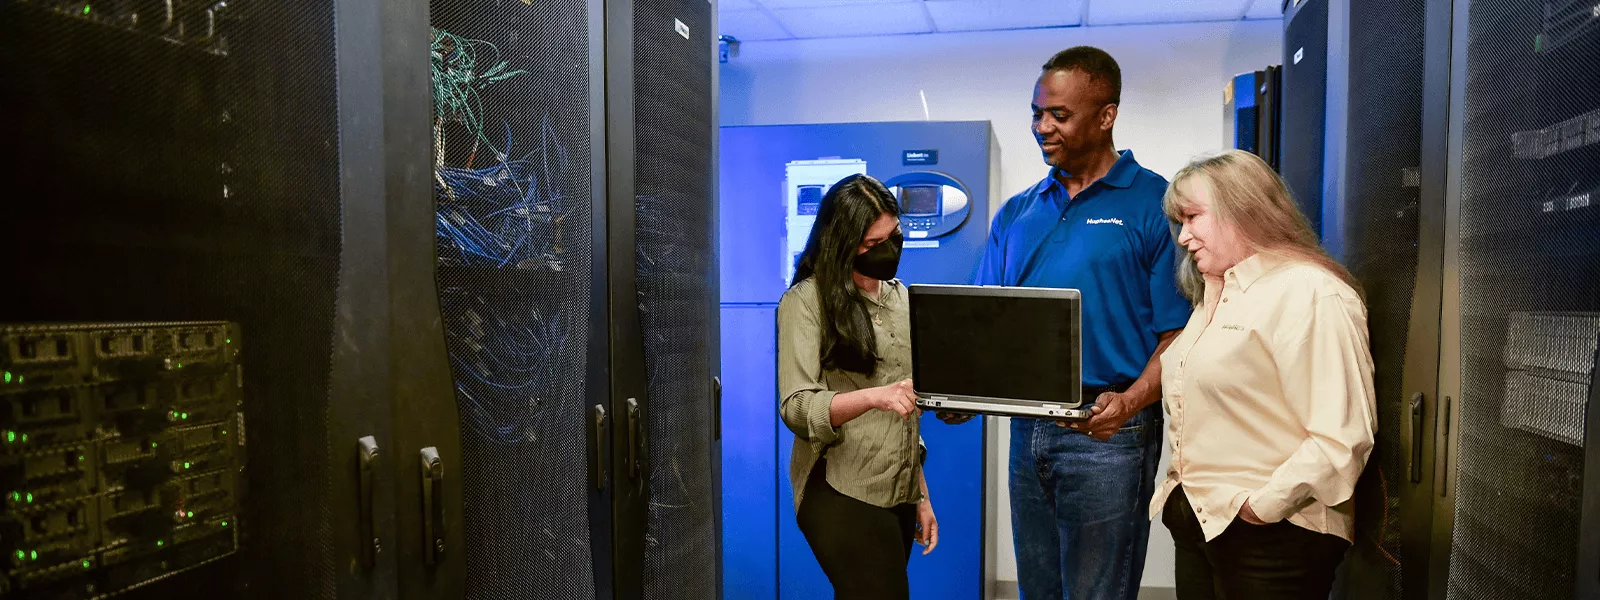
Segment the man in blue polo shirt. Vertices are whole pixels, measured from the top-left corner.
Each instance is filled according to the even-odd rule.
[[[1082,295],[1084,397],[1095,416],[1083,423],[1063,424],[1027,419],[1011,419],[1010,497],[1020,590],[1025,600],[1134,600],[1138,593],[1150,528],[1147,511],[1155,485],[1163,435],[1159,356],[1188,320],[1192,306],[1179,293],[1175,275],[1176,248],[1161,203],[1168,181],[1136,163],[1132,151],[1116,151],[1112,137],[1121,91],[1120,67],[1112,57],[1098,48],[1076,47],[1058,53],[1045,64],[1033,94],[1033,131],[1051,172],[1042,181],[1010,199],[996,214],[978,276],[978,284],[1079,289]]]

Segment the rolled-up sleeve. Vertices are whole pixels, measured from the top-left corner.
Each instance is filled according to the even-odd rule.
[[[830,444],[838,440],[838,430],[831,425],[831,404],[836,392],[826,389],[820,359],[820,328],[817,308],[808,294],[791,292],[783,297],[778,308],[778,362],[777,366],[780,416],[787,427],[798,437],[814,442]]]
[[[1349,501],[1373,446],[1376,426],[1373,372],[1364,310],[1359,300],[1333,294],[1317,299],[1304,328],[1288,334],[1289,343],[1277,345],[1273,352],[1285,398],[1305,401],[1303,412],[1306,438],[1286,462],[1277,468],[1266,484],[1248,496],[1253,513],[1270,524],[1287,518],[1311,498],[1330,507]]]

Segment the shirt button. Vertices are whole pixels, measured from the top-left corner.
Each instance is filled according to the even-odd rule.
[[[1200,521],[1203,524],[1208,523],[1208,520],[1205,518],[1201,518]]]
[[[1229,300],[1229,298],[1225,297],[1222,300],[1223,303],[1227,303]]]

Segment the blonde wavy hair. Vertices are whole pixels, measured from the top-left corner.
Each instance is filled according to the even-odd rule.
[[[1294,201],[1283,180],[1257,155],[1241,150],[1229,150],[1222,153],[1197,159],[1179,171],[1171,181],[1163,200],[1163,211],[1174,224],[1180,225],[1184,208],[1192,206],[1193,200],[1185,193],[1200,184],[1208,187],[1213,204],[1210,211],[1222,225],[1234,228],[1252,251],[1277,255],[1289,260],[1310,263],[1331,272],[1361,294],[1361,287],[1348,270],[1332,258],[1322,246]],[[1198,306],[1204,300],[1204,280],[1191,254],[1186,251],[1178,267],[1178,280],[1183,293]]]

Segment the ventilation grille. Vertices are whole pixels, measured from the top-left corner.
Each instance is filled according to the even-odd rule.
[[[1469,15],[1460,216],[1461,374],[1459,459],[1456,464],[1456,507],[1448,591],[1451,599],[1573,598],[1575,573],[1584,572],[1575,563],[1582,486],[1581,412],[1562,405],[1561,370],[1577,376],[1578,368],[1537,370],[1522,358],[1541,320],[1577,318],[1600,309],[1600,236],[1600,208],[1568,200],[1600,186],[1600,145],[1562,146],[1559,152],[1518,142],[1518,133],[1567,131],[1600,108],[1600,30],[1588,23],[1599,15],[1573,15],[1574,2],[1472,1]]]
[[[711,323],[716,305],[711,286],[715,237],[712,172],[711,69],[711,4],[697,0],[640,0],[634,3],[635,83],[637,285],[644,336],[649,395],[650,483],[644,578],[645,597],[655,599],[716,598],[718,586],[713,477]]]
[[[550,599],[577,600],[595,597],[589,526],[585,405],[592,273],[590,267],[591,160],[587,5],[580,0],[492,3],[434,0],[431,4],[438,260],[437,282],[462,425],[467,597],[472,600]]]

